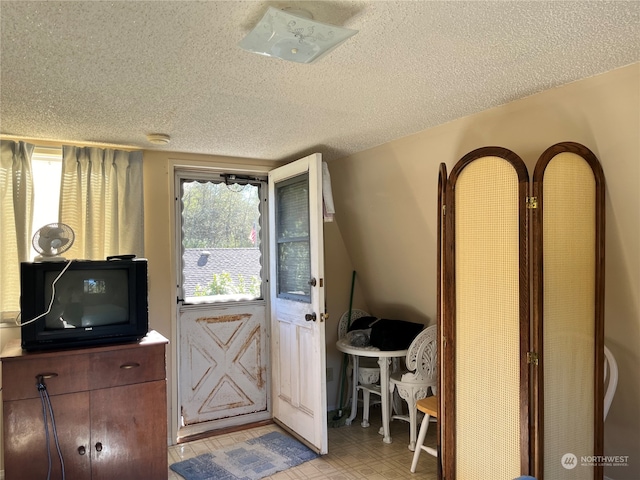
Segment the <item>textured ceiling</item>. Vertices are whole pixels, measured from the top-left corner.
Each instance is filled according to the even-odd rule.
[[[289,2],[236,1],[148,1],[12,2],[0,1],[0,134],[81,142],[95,142],[157,148],[145,141],[147,133],[162,132],[173,137],[166,150],[254,158],[287,160],[318,150],[328,159],[334,159],[544,90],[640,61],[640,2],[634,1],[470,1],[319,1]],[[298,64],[247,53],[236,46],[268,6],[305,8],[317,20],[358,30],[358,34],[314,64]]]

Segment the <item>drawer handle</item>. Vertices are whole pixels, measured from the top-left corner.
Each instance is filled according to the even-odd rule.
[[[79,455],[85,455],[86,451],[86,450],[85,446],[80,446],[79,448],[78,446],[78,451]]]
[[[140,365],[141,364],[133,362],[135,363],[129,363],[121,365],[120,368],[126,370],[140,367]]]
[[[58,374],[53,372],[48,372],[50,373],[44,373],[36,375],[36,379],[41,380],[49,379],[53,378],[58,377]]]
[[[101,452],[103,448],[103,447],[102,443],[99,442],[95,444],[95,449],[97,452]]]

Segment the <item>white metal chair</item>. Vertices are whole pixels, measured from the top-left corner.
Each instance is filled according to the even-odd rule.
[[[370,316],[370,314],[365,311],[357,309],[353,309],[349,320],[349,311],[344,312],[339,321],[338,328],[338,339],[343,338],[347,333],[350,325],[356,320],[360,318]]]
[[[604,348],[605,357],[604,368],[604,375],[606,387],[604,399],[604,418],[605,421],[609,410],[617,387],[618,377],[618,369],[616,360],[611,351],[605,345]]]
[[[380,376],[380,369],[375,358],[361,358],[350,355],[349,362],[349,369],[356,369],[356,377],[358,380],[357,391],[363,391],[363,420],[360,426],[365,427],[369,427],[369,408],[371,403],[370,399],[371,393],[380,396],[380,388],[379,384]],[[347,334],[349,326],[357,319],[363,317],[370,316],[366,311],[355,309],[351,311],[350,322],[349,319],[349,311],[345,312],[340,319],[338,327],[338,338],[341,339]],[[347,374],[347,378],[351,378],[351,375]],[[351,391],[350,387],[347,391]]]
[[[365,428],[370,427],[369,420],[370,405],[382,403],[381,402],[380,370],[379,366],[359,366],[358,375],[358,383],[357,390],[362,391],[363,397],[362,401],[363,405],[363,413],[361,426]],[[377,363],[375,359],[365,357],[356,359],[360,362],[365,361],[365,362],[373,360]],[[375,395],[380,398],[378,399],[371,401],[371,394]]]
[[[430,395],[435,395],[437,387],[437,325],[431,325],[418,334],[409,347],[406,358],[406,366],[409,371],[404,373],[400,372],[392,374],[390,378],[390,390],[392,394],[395,388],[400,397],[408,403],[408,415],[399,414],[393,415],[391,419],[398,419],[410,422],[410,438],[409,449],[414,451],[416,443],[417,417],[416,402]]]

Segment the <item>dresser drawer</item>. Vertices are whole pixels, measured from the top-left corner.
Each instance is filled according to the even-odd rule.
[[[127,348],[111,351],[97,352],[90,355],[90,369],[89,386],[91,390],[166,379],[165,364],[165,344],[156,344],[158,345],[139,346],[135,348]]]
[[[36,385],[37,377],[42,374],[49,395],[57,395],[89,390],[90,359],[83,355],[59,355],[54,358],[50,357],[11,359],[2,359],[2,384],[3,398],[5,401],[40,397]]]

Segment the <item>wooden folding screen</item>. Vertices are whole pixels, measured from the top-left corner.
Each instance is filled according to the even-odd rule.
[[[603,217],[603,177],[596,158],[584,147],[569,142],[553,146],[542,155],[534,174],[533,195],[529,195],[529,176],[523,161],[514,153],[501,147],[485,147],[469,153],[454,166],[448,179],[438,182],[447,186],[441,211],[445,213],[441,281],[443,301],[441,339],[442,355],[441,410],[443,478],[511,480],[523,474],[535,474],[538,479],[602,478],[601,468],[578,466],[571,468],[561,463],[564,452],[580,456],[602,455],[602,379]]]
[[[450,174],[446,199],[445,258],[444,275],[447,286],[443,332],[446,344],[443,357],[447,374],[444,380],[443,402],[446,406],[443,443],[444,465],[444,478],[510,480],[529,470],[528,387],[528,371],[526,357],[529,327],[526,204],[528,179],[525,165],[517,155],[503,148],[487,147],[469,153],[456,164]]]
[[[443,273],[443,266],[446,262],[445,241],[446,237],[445,230],[445,226],[446,208],[445,201],[448,184],[447,169],[445,164],[441,162],[439,170],[438,182],[437,221],[437,313],[436,311],[437,326],[438,352],[444,352],[446,345],[445,338],[442,331],[443,327],[442,319],[444,310],[445,298],[444,292],[448,290]],[[441,440],[444,429],[444,417],[446,414],[446,406],[443,401],[442,388],[444,388],[440,379],[446,378],[448,374],[445,368],[445,363],[442,359],[444,354],[439,353],[438,358],[438,379],[441,384],[438,393],[439,397],[437,429],[436,434],[437,443],[436,450],[438,454],[437,459],[437,466],[438,478],[442,478],[442,468],[444,457]]]
[[[536,435],[534,474],[538,479],[586,480],[603,478],[602,467],[589,460],[583,462],[581,458],[603,454],[604,312],[604,176],[598,160],[587,148],[575,143],[562,143],[549,148],[540,157],[533,174],[533,194],[537,201],[537,208],[532,211],[534,289],[533,296],[534,351],[538,354],[539,364],[534,370],[534,380]]]

